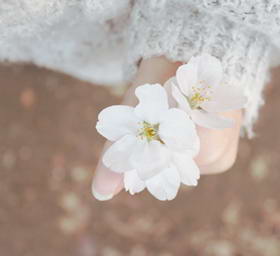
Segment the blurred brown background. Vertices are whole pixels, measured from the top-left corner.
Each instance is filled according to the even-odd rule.
[[[121,88],[108,88],[96,86],[77,80],[65,75],[27,65],[1,65],[0,70],[0,245],[0,256],[152,256],[156,255],[165,256],[280,256],[280,175],[279,166],[280,139],[279,102],[280,88],[280,70],[275,70],[272,83],[268,86],[266,98],[267,103],[261,112],[261,117],[256,129],[258,136],[252,140],[242,139],[237,162],[229,172],[221,175],[202,177],[198,187],[194,189],[182,188],[176,199],[170,202],[157,201],[145,192],[133,197],[124,192],[109,202],[97,202],[91,195],[90,184],[103,141],[97,134],[94,127],[97,115],[102,108],[120,101]]]

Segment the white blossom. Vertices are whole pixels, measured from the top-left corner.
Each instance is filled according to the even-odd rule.
[[[179,67],[176,73],[176,77],[171,78],[166,84],[167,88],[171,83],[172,89],[172,94],[177,103],[179,108],[189,114],[194,122],[199,125],[208,128],[219,129],[231,127],[233,124],[232,120],[222,117],[217,113],[243,108],[248,99],[243,94],[241,88],[235,85],[230,85],[222,84],[223,71],[221,63],[218,59],[208,54],[205,54],[197,57],[192,57],[188,63]]]
[[[124,181],[125,189],[132,194],[140,192],[145,188],[159,200],[171,200],[176,196],[181,182],[187,185],[197,185],[197,181],[200,176],[199,170],[193,159],[199,150],[199,139],[195,129],[195,125],[186,113],[179,109],[169,107],[167,95],[165,90],[160,84],[146,84],[136,88],[135,93],[139,101],[138,105],[134,108],[129,106],[117,105],[109,107],[101,111],[98,117],[98,121],[96,127],[98,132],[113,143],[103,156],[103,162],[105,166],[113,171],[120,173],[124,173]]]

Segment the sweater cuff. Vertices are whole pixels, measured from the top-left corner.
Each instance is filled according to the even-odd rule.
[[[268,79],[268,72],[270,47],[265,38],[256,32],[244,31],[235,24],[222,17],[217,17],[204,13],[193,7],[171,1],[167,3],[161,4],[153,5],[147,1],[142,1],[135,5],[131,17],[131,25],[128,35],[128,53],[124,67],[124,75],[127,80],[131,80],[137,71],[137,65],[141,59],[165,55],[169,60],[186,62],[193,56],[203,53],[208,53],[220,59],[224,68],[224,82],[236,85],[241,87],[248,98],[248,103],[245,109],[243,128],[250,138],[253,136],[252,126],[257,118],[259,107],[263,104],[262,93],[263,88]]]

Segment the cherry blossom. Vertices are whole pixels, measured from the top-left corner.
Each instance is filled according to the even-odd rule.
[[[101,111],[98,117],[96,128],[98,132],[113,143],[103,156],[103,162],[106,167],[117,173],[124,173],[124,181],[125,189],[132,194],[140,192],[145,188],[159,200],[172,200],[176,195],[181,183],[195,186],[200,176],[199,170],[193,159],[199,150],[199,139],[193,122],[189,117],[186,112],[176,108],[169,108],[167,93],[161,85],[157,84],[146,84],[136,88],[135,94],[139,101],[138,105],[135,107],[120,105],[111,106]]]
[[[199,125],[208,128],[219,129],[232,127],[233,121],[225,118],[218,114],[222,112],[239,109],[243,108],[247,102],[247,98],[243,94],[241,88],[235,85],[227,85],[222,83],[223,71],[220,60],[208,54],[206,54],[196,57],[192,57],[188,63],[179,67],[176,73],[176,76],[167,81],[166,86],[172,86],[172,94],[177,103],[179,108],[189,114],[194,122]]]

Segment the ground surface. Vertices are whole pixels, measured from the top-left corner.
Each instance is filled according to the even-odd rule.
[[[18,66],[0,66],[0,255],[7,256],[158,256],[251,256],[280,256],[280,176],[279,163],[280,141],[279,101],[280,89],[280,70],[276,70],[272,84],[267,91],[267,104],[262,110],[261,118],[256,129],[259,136],[252,141],[242,140],[236,165],[227,173],[220,175],[203,177],[196,189],[182,189],[175,201],[164,203],[157,201],[145,192],[136,197],[123,193],[110,202],[103,203],[95,201],[91,195],[90,186],[93,173],[103,141],[96,133],[94,127],[98,111],[107,106],[120,101],[115,91],[92,85],[79,81],[64,75],[31,66]]]

